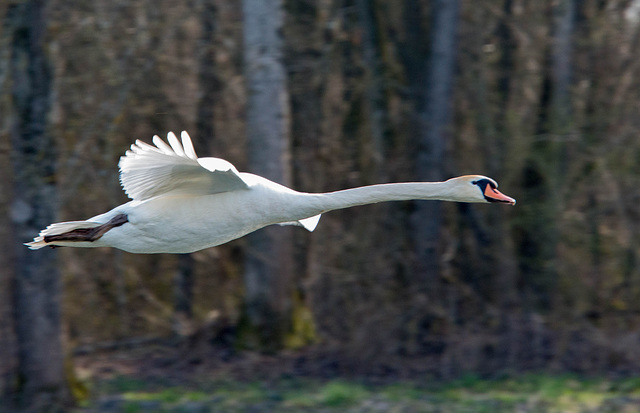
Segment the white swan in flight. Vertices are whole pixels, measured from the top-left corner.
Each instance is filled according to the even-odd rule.
[[[498,191],[496,182],[488,177],[477,175],[462,176],[442,182],[393,183],[367,186],[327,193],[308,193],[298,192],[254,174],[238,172],[232,164],[219,158],[198,158],[188,134],[182,131],[182,144],[172,132],[168,134],[168,145],[157,136],[153,137],[154,146],[137,140],[119,161],[120,180],[125,192],[133,200],[107,212],[84,221],[54,223],[41,231],[34,241],[26,244],[31,250],[49,246],[95,247],[108,246],[134,253],[188,253],[225,243],[271,224],[298,225],[310,231],[314,230],[322,213],[337,209],[386,201],[419,199],[467,202],[496,202],[514,205],[516,201]]]

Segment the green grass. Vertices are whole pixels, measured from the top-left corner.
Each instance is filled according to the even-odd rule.
[[[469,412],[600,412],[629,412],[640,411],[640,378],[633,378],[612,380],[603,378],[586,378],[570,375],[529,374],[492,380],[483,379],[472,375],[448,382],[399,382],[382,385],[371,385],[340,379],[326,381],[307,379],[290,379],[273,382],[253,382],[213,381],[190,386],[147,382],[126,377],[118,377],[93,386],[97,393],[85,408],[77,411],[101,411],[101,400],[114,397],[120,411],[131,412],[153,411],[168,412],[196,411],[227,412],[258,411],[305,412],[348,412],[392,411],[464,413]]]

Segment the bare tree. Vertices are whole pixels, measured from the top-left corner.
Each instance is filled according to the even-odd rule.
[[[12,220],[16,240],[25,241],[53,220],[56,203],[55,170],[55,145],[53,136],[47,131],[47,119],[49,111],[52,74],[45,52],[44,38],[46,27],[46,0],[32,0],[13,4],[9,7],[5,27],[9,27],[11,40],[10,75],[12,80],[13,120],[10,129],[12,147],[14,179],[14,199],[12,207]],[[16,268],[14,287],[14,309],[19,361],[15,378],[18,385],[15,390],[17,407],[26,411],[62,411],[71,399],[63,371],[63,353],[61,341],[61,319],[60,310],[61,288],[54,252],[50,250],[34,254],[16,241],[14,252]]]
[[[290,158],[290,112],[285,70],[283,62],[283,48],[282,29],[284,17],[282,0],[243,0],[244,23],[244,59],[247,90],[247,131],[248,161],[253,172],[285,185],[291,183]],[[290,324],[293,238],[289,228],[270,227],[249,235],[245,267],[245,323],[242,330],[247,341],[263,349],[268,350],[280,347]]]
[[[197,106],[196,123],[196,133],[193,139],[196,147],[204,151],[215,138],[214,117],[215,102],[219,97],[220,83],[215,72],[215,38],[217,13],[214,0],[203,0],[200,5],[200,23],[201,31],[198,52],[198,81],[200,93]],[[195,260],[191,254],[181,254],[178,258],[178,266],[174,278],[174,319],[173,328],[175,334],[184,334],[190,332],[193,315],[193,309],[195,265]]]
[[[376,5],[374,0],[359,0],[356,2],[360,23],[363,29],[363,40],[362,44],[364,60],[368,68],[366,82],[366,98],[363,102],[366,106],[371,138],[371,151],[374,165],[376,169],[375,176],[379,179],[384,179],[382,168],[384,157],[386,139],[388,139],[389,131],[388,110],[386,106],[385,81],[382,61],[379,48],[381,43],[380,34],[376,13]]]
[[[452,93],[455,67],[457,30],[459,9],[459,0],[438,0],[432,6],[431,47],[430,55],[425,66],[426,80],[423,86],[422,96],[424,101],[418,114],[420,118],[417,141],[416,166],[418,180],[433,181],[445,179],[445,149],[447,137],[450,131],[452,116]],[[439,244],[442,225],[442,212],[440,203],[417,203],[413,223],[418,271],[422,280],[434,277],[439,271]]]
[[[570,105],[569,92],[572,67],[572,39],[574,28],[575,5],[573,0],[564,0],[557,2],[551,0],[548,4],[547,22],[551,28],[549,42],[544,52],[544,75],[541,86],[536,133],[538,139],[532,142],[523,173],[523,187],[527,189],[525,195],[522,214],[527,217],[524,223],[518,246],[521,256],[520,265],[523,275],[531,280],[528,294],[537,308],[548,308],[551,304],[551,297],[557,278],[556,265],[559,230],[555,217],[560,211],[562,181],[567,160],[565,142],[571,127],[570,122]]]

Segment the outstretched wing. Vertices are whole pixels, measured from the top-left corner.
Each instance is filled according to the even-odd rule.
[[[204,158],[198,159],[188,134],[184,130],[181,135],[182,144],[172,131],[167,136],[169,145],[156,135],[153,139],[154,146],[141,141],[137,140],[120,160],[119,164],[120,172],[120,180],[125,192],[133,200],[143,200],[167,193],[178,194],[205,195],[244,189],[249,188],[232,164],[222,159],[214,158]]]

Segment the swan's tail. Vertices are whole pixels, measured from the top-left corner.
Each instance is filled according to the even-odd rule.
[[[32,242],[24,244],[31,249],[38,249],[48,245],[55,246],[94,247],[105,245],[98,242],[94,242],[101,238],[105,233],[114,228],[123,225],[128,222],[128,218],[126,214],[121,213],[114,216],[107,222],[102,224],[92,221],[75,221],[56,223],[52,224],[40,232],[40,234]]]
[[[70,239],[62,240],[64,238],[69,238],[69,234],[85,233],[92,229],[100,226],[102,224],[88,221],[70,221],[51,224],[37,235],[32,242],[23,244],[34,250],[49,246],[65,246],[78,241],[74,241]]]

